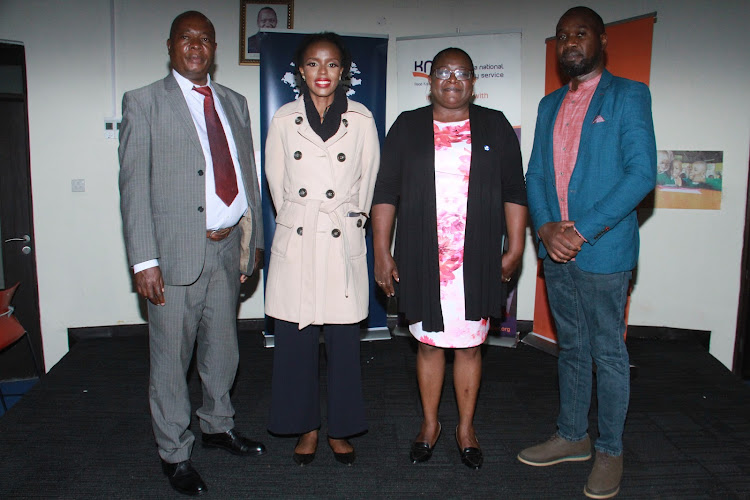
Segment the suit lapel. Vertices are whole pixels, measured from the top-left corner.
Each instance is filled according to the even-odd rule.
[[[164,80],[165,89],[170,107],[177,116],[192,144],[197,148],[201,155],[203,155],[203,150],[191,115],[183,94],[173,75],[171,73]]]
[[[581,153],[587,145],[588,139],[590,136],[590,130],[593,125],[595,117],[599,114],[609,87],[612,81],[612,75],[606,70],[604,70],[590,103],[582,125],[581,136],[579,146],[579,158]]]
[[[234,140],[241,171],[247,199],[250,200],[250,191],[247,183],[252,181],[251,174],[255,172],[255,162],[252,156],[252,148],[243,134],[242,126],[229,97],[222,87],[212,81],[213,89],[220,103],[232,132],[232,136]]]
[[[212,83],[213,88],[223,110],[229,124],[235,143],[238,152],[238,156],[241,156],[239,151],[247,151],[248,149],[245,143],[246,141],[245,137],[241,134],[241,125],[233,106],[222,87],[221,87],[215,83]]]
[[[563,101],[568,91],[568,85],[566,84],[563,88],[564,90],[557,95],[555,100],[552,100],[551,105],[553,107],[550,119],[546,121],[548,128],[549,126],[547,137],[547,149],[549,157],[548,168],[548,173],[551,179],[555,179],[554,164],[554,129],[558,114]]]

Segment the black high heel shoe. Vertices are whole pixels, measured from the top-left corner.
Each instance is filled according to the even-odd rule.
[[[483,454],[480,447],[469,447],[461,448],[457,434],[458,426],[456,429],[456,441],[460,454],[462,463],[468,467],[476,470],[480,469],[483,463]]]
[[[314,459],[316,455],[316,451],[310,454],[302,454],[295,451],[292,458],[295,463],[301,466],[309,465]],[[303,436],[300,436],[295,447],[298,446]]]
[[[431,447],[430,444],[426,442],[413,442],[410,451],[410,459],[413,464],[427,462],[432,456],[436,444],[441,434],[441,424],[438,422],[438,432],[434,442]]]
[[[337,462],[341,463],[348,466],[352,466],[356,459],[356,453],[353,447],[351,452],[339,453],[335,452],[331,446],[335,458]],[[347,444],[351,445],[348,440],[344,440]],[[329,439],[329,447],[330,445],[330,438]]]

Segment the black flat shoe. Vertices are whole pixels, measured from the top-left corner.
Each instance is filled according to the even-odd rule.
[[[463,449],[459,449],[461,457],[462,463],[468,467],[476,470],[480,469],[483,463],[483,454],[480,448],[474,447],[467,447]]]
[[[190,460],[183,461],[178,463],[169,463],[162,460],[162,469],[164,473],[168,478],[171,486],[180,493],[193,496],[197,496],[207,492],[207,487],[196,470],[193,468]]]
[[[302,454],[295,451],[292,458],[295,463],[301,466],[309,465],[314,459],[317,453],[315,452],[308,454]],[[295,447],[299,445],[301,438],[300,436]]]
[[[250,440],[242,436],[232,428],[224,433],[217,433],[213,434],[205,433],[202,434],[202,443],[203,447],[212,448],[220,448],[228,451],[236,455],[245,456],[256,456],[263,455],[266,451],[265,447],[262,443]]]
[[[342,453],[338,453],[332,450],[335,458],[337,462],[341,463],[348,466],[352,466],[356,459],[356,453],[354,449],[350,452]],[[348,440],[344,440],[349,444]],[[329,444],[330,447],[330,441]]]
[[[475,470],[480,469],[483,463],[483,454],[480,447],[469,447],[461,448],[457,435],[457,428],[456,430],[456,441],[460,454],[462,463],[468,467]]]
[[[441,424],[439,423],[438,433],[434,443],[430,447],[430,444],[426,442],[413,442],[410,451],[410,459],[413,464],[427,462],[432,456],[434,448],[441,434]]]

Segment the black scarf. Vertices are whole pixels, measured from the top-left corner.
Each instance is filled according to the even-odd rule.
[[[308,122],[315,133],[325,142],[337,132],[340,126],[341,120],[341,115],[348,110],[348,102],[346,96],[346,87],[340,86],[335,90],[333,102],[323,116],[323,120],[321,123],[321,118],[311,98],[309,89],[306,89],[304,96],[304,101]]]

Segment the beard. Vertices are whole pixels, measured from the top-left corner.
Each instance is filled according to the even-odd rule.
[[[559,63],[563,72],[570,77],[573,78],[591,73],[599,64],[602,57],[601,51],[595,54],[590,58],[582,58],[580,61],[576,61],[565,59],[564,55],[559,58]]]

